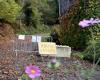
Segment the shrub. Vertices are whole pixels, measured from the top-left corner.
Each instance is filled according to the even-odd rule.
[[[12,23],[15,22],[17,16],[19,11],[20,11],[20,6],[13,0],[0,0],[0,19],[3,19],[7,21]]]
[[[91,61],[95,60],[94,59],[94,49],[92,43],[94,42],[91,42],[91,43],[83,53],[84,57],[84,59]],[[97,40],[96,39],[94,44],[95,46],[95,53],[96,51],[95,58],[96,63],[100,57],[100,36]],[[99,63],[100,65],[100,62]]]

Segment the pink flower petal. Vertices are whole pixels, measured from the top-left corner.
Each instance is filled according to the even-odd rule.
[[[33,79],[36,78],[35,75],[31,74],[29,74],[29,77]]]
[[[31,70],[29,66],[27,66],[25,70],[26,73],[30,73]]]
[[[37,77],[39,77],[41,74],[42,73],[38,73],[34,75]]]

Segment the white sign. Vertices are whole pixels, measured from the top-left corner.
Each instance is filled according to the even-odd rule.
[[[41,42],[41,36],[32,36],[32,42]]]
[[[41,42],[41,36],[37,36],[37,42]]]
[[[36,37],[37,36],[32,36],[32,42],[37,42]]]
[[[25,35],[20,35],[19,34],[18,39],[25,40]]]

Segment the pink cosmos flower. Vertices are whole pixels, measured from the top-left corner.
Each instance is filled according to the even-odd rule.
[[[40,68],[34,65],[30,65],[26,67],[25,72],[26,73],[27,73],[29,77],[33,79],[39,77],[41,74],[41,70],[39,69]]]
[[[99,24],[100,22],[100,20],[98,19],[90,18],[92,19],[88,20],[84,19],[84,20],[79,22],[79,26],[81,26],[83,28],[96,24]]]
[[[81,26],[83,28],[89,26],[90,26],[91,21],[87,20],[83,19],[85,20],[79,22],[79,26]]]

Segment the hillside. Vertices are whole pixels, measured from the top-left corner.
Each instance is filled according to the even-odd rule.
[[[7,42],[14,36],[14,32],[13,29],[9,23],[0,23],[0,44],[3,44],[3,42]]]

